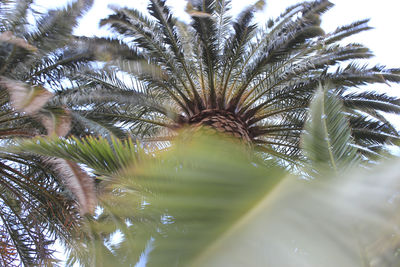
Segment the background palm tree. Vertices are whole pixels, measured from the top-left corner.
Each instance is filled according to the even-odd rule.
[[[63,160],[40,157],[24,151],[16,153],[6,150],[6,146],[14,143],[17,138],[44,135],[64,136],[69,133],[71,120],[67,110],[61,106],[56,107],[47,105],[48,100],[53,96],[52,89],[62,86],[67,75],[95,58],[91,48],[78,44],[85,40],[74,39],[71,34],[79,18],[93,3],[89,0],[77,1],[62,9],[38,13],[32,6],[32,1],[7,1],[0,4],[0,134],[2,147],[0,151],[0,230],[1,234],[0,265],[5,266],[22,265],[29,266],[56,266],[58,261],[52,257],[53,250],[51,246],[57,238],[62,242],[71,243],[73,234],[78,234],[80,214],[92,210],[94,205],[94,196],[92,179],[82,172],[77,164]],[[34,21],[28,18],[33,15]]]
[[[47,161],[43,158],[27,152],[14,153],[4,149],[6,145],[13,144],[15,138],[28,137],[35,135],[42,126],[32,119],[22,114],[17,113],[10,106],[7,93],[1,89],[1,131],[0,135],[2,146],[0,153],[0,226],[1,236],[0,265],[5,266],[19,266],[19,262],[27,266],[36,264],[45,265],[55,264],[52,254],[51,244],[58,238],[67,243],[72,233],[77,231],[79,214],[76,203],[64,184],[59,172]]]
[[[4,147],[15,143],[16,138],[42,136],[84,136],[88,134],[104,134],[101,127],[93,128],[94,121],[90,116],[82,117],[78,111],[74,112],[68,109],[66,104],[59,100],[64,88],[69,87],[71,75],[83,69],[90,68],[96,69],[100,63],[119,56],[130,59],[136,59],[136,54],[118,41],[105,38],[90,38],[73,36],[72,32],[81,16],[91,7],[93,0],[77,0],[61,9],[49,10],[43,13],[38,12],[30,0],[22,1],[9,1],[0,4],[0,88],[1,106],[0,123],[1,127],[0,134],[2,145],[0,152],[1,198],[0,224],[2,248],[0,252],[0,265],[23,264],[27,266],[56,264],[51,246],[56,239],[72,247],[73,236],[79,233],[82,214],[94,212],[95,204],[94,178],[89,175],[76,163],[67,160],[37,156],[27,151],[11,152]],[[74,99],[78,106],[80,100]],[[81,104],[80,113],[84,110]]]
[[[299,138],[303,128],[308,105],[318,83],[330,82],[334,92],[344,104],[351,127],[351,132],[360,153],[370,156],[384,144],[398,138],[398,131],[383,117],[382,112],[399,113],[398,98],[356,88],[361,84],[399,82],[399,69],[388,69],[379,66],[371,67],[360,65],[354,60],[370,58],[373,54],[364,45],[353,43],[342,45],[342,39],[371,28],[367,25],[368,19],[337,28],[334,32],[325,34],[320,27],[321,15],[333,6],[328,0],[304,2],[290,7],[277,18],[269,21],[263,28],[252,23],[253,13],[262,6],[262,0],[246,9],[235,19],[229,16],[230,1],[190,1],[186,9],[193,19],[190,24],[176,20],[163,0],[151,0],[148,9],[151,17],[133,9],[115,8],[115,14],[101,21],[101,25],[109,25],[126,43],[135,48],[140,56],[159,67],[158,73],[132,71],[132,62],[128,60],[120,61],[114,67],[79,77],[76,82],[83,88],[97,88],[97,95],[92,97],[88,103],[97,103],[101,105],[90,108],[91,112],[125,126],[135,134],[146,137],[169,137],[177,129],[187,126],[206,125],[220,132],[230,133],[270,155],[290,160],[299,156]],[[128,76],[118,76],[119,71],[134,75],[126,82]]]

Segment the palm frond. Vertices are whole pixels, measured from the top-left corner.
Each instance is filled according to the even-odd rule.
[[[358,21],[351,23],[351,24],[339,27],[326,38],[325,42],[328,44],[336,42],[354,34],[358,33],[363,31],[372,29],[373,28],[367,25],[369,21],[369,19],[365,19],[363,20]]]
[[[180,63],[181,67],[185,73],[186,77],[190,84],[191,90],[195,100],[200,107],[204,106],[200,97],[196,89],[193,81],[191,76],[194,75],[190,71],[185,61],[183,51],[181,39],[178,34],[176,23],[176,19],[172,15],[168,7],[165,3],[165,0],[152,0],[148,8],[150,13],[158,22],[164,34],[164,42],[170,46],[178,62]]]
[[[309,111],[309,117],[304,127],[305,131],[302,135],[302,148],[306,157],[310,161],[310,165],[318,172],[331,170],[335,173],[341,172],[358,162],[357,152],[351,135],[350,124],[343,111],[343,106],[339,98],[329,92],[327,86],[323,87],[320,85],[311,103]]]
[[[396,114],[400,113],[399,98],[389,96],[385,94],[381,94],[374,92],[370,92],[366,92],[356,93],[351,93],[344,95],[340,96],[342,100],[345,107],[350,108],[357,108],[358,110],[367,111],[371,110],[374,111],[379,111]]]
[[[294,21],[289,22],[279,31],[270,35],[271,40],[263,49],[262,53],[257,56],[253,61],[251,65],[248,65],[244,75],[244,80],[239,87],[230,101],[230,106],[236,106],[239,102],[243,94],[253,79],[258,75],[264,71],[266,66],[285,59],[290,53],[295,48],[302,45],[306,40],[323,34],[323,30],[319,27],[320,23],[319,19],[314,19],[319,17],[319,14],[327,10],[332,4],[328,1],[316,1],[309,5],[305,5],[303,8],[301,17]]]
[[[76,212],[73,207],[75,203],[66,197],[65,193],[60,190],[59,182],[54,174],[44,162],[32,155],[28,155],[8,153],[1,152],[0,174],[2,178],[0,184],[2,208],[0,212],[1,221],[4,226],[2,234],[3,238],[7,238],[11,241],[16,253],[16,263],[22,263],[26,265],[47,265],[57,262],[53,259],[52,252],[49,246],[54,242],[54,236],[56,236],[65,242],[68,243],[77,229]]]
[[[216,140],[213,138],[199,142],[181,143],[174,150],[155,158],[148,158],[144,161],[135,161],[133,166],[128,164],[125,168],[118,172],[117,184],[111,183],[108,189],[110,194],[104,195],[101,202],[102,212],[98,219],[88,221],[88,235],[92,237],[85,241],[93,245],[86,248],[86,254],[80,262],[88,262],[101,265],[101,261],[115,261],[121,266],[128,266],[136,261],[149,242],[154,242],[154,249],[150,253],[147,265],[152,266],[158,266],[164,262],[175,263],[185,265],[196,255],[196,251],[213,240],[217,234],[230,224],[228,220],[237,218],[246,211],[248,207],[257,202],[261,195],[256,188],[263,188],[264,193],[270,190],[279,182],[282,174],[280,169],[270,167],[266,173],[265,164],[261,162],[250,164],[248,154],[244,152],[243,147],[234,145],[229,141]],[[113,244],[100,254],[98,253],[105,249],[103,241],[107,240],[118,228],[123,237],[120,244]],[[128,205],[139,212],[133,217],[131,212],[125,205]],[[211,148],[218,148],[212,156],[206,155]],[[101,229],[103,237],[99,236],[97,229]],[[95,255],[102,258],[96,260]],[[210,202],[217,204],[209,206]],[[237,202],[238,197],[242,200]],[[107,257],[106,252],[111,258]],[[192,242],[196,240],[201,242]]]
[[[395,252],[399,247],[399,241],[396,234],[398,202],[386,203],[398,189],[398,161],[390,161],[383,165],[368,171],[356,169],[338,177],[331,177],[310,183],[299,180],[287,178],[243,217],[239,220],[211,245],[207,246],[191,266],[258,266],[268,264],[272,266],[342,266],[396,266],[399,262],[399,257]]]
[[[146,17],[136,10],[116,9],[117,15],[112,15],[106,19],[102,20],[100,25],[110,24],[114,29],[131,37],[134,37],[134,42],[139,43],[142,48],[144,48],[152,55],[151,60],[155,63],[162,63],[170,75],[179,81],[182,85],[182,87],[175,85],[170,88],[174,92],[178,94],[190,109],[193,109],[193,103],[189,99],[191,94],[184,78],[181,74],[179,67],[179,63],[177,62],[173,53],[164,46],[160,39],[162,35],[162,33],[159,28],[149,21]],[[183,93],[185,92],[189,94],[189,98]]]
[[[246,45],[252,36],[252,34],[256,28],[255,24],[250,24],[253,17],[254,10],[254,6],[248,8],[240,14],[237,20],[233,25],[235,33],[230,36],[226,41],[223,54],[224,55],[223,62],[221,62],[223,70],[221,81],[221,91],[219,96],[220,100],[219,107],[225,102],[225,95],[231,76],[232,71],[237,68],[241,61],[241,56],[245,51]]]
[[[218,46],[218,50],[222,50],[222,46],[224,45],[225,39],[229,34],[230,29],[229,25],[232,19],[229,13],[231,9],[231,1],[229,0],[217,0],[215,4],[215,14],[217,18],[218,24],[217,28],[218,30],[217,37],[218,43],[217,48]]]
[[[38,48],[41,53],[45,53],[53,51],[57,48],[61,48],[68,43],[74,27],[77,25],[77,19],[83,15],[91,6],[93,1],[91,0],[78,0],[63,9],[51,10],[37,20],[37,28],[31,33],[26,36],[28,42],[34,44]]]
[[[43,156],[60,158],[68,161],[72,161],[84,164],[90,168],[96,173],[106,176],[110,176],[122,169],[137,161],[138,156],[136,155],[141,150],[132,139],[121,140],[114,138],[109,139],[103,138],[96,138],[90,136],[80,139],[73,137],[66,139],[52,139],[38,138],[21,142],[17,146],[11,149],[17,150],[30,151]]]
[[[1,76],[0,85],[7,88],[10,96],[11,103],[15,109],[21,112],[25,112],[32,115],[38,112],[47,102],[53,95],[53,94],[48,91],[44,88],[40,86],[31,86],[28,84],[18,81],[12,80]]]
[[[85,266],[112,262],[121,266],[129,266],[138,262],[141,252],[146,251],[146,266],[160,266],[167,262],[179,266],[240,266],[244,265],[256,266],[268,263],[275,266],[336,266],[339,261],[342,266],[358,266],[366,263],[378,266],[391,266],[399,260],[395,252],[400,244],[397,239],[387,238],[396,233],[398,201],[387,202],[399,188],[396,161],[367,172],[356,169],[341,176],[311,181],[289,177],[283,179],[283,173],[266,162],[260,162],[255,158],[250,159],[241,146],[237,146],[229,141],[202,136],[194,141],[183,140],[166,153],[144,161],[136,161],[129,167],[114,173],[113,182],[108,185],[108,192],[101,200],[102,209],[98,216],[89,220],[84,228],[85,237],[80,240],[85,245],[82,254],[73,256]],[[121,238],[118,242],[111,241],[111,237],[118,232]],[[297,250],[307,251],[306,256]]]
[[[96,206],[96,199],[94,187],[94,183],[92,177],[89,177],[87,173],[77,164],[73,162],[63,159],[57,158],[55,159],[48,159],[49,164],[51,164],[55,170],[62,178],[67,187],[68,187],[77,199],[78,201],[81,214],[89,214],[93,213]]]
[[[215,71],[217,67],[218,59],[218,41],[216,37],[218,32],[215,23],[211,17],[205,16],[197,16],[192,16],[193,22],[192,26],[196,32],[197,35],[202,45],[202,59],[204,63],[204,69],[207,74],[207,79],[209,90],[209,99],[207,99],[207,105],[211,108],[215,108],[217,104],[216,86],[215,82],[216,78],[215,75]],[[204,0],[198,4],[192,3],[194,8],[198,11],[209,14],[213,13],[215,9],[215,5],[214,1],[208,0]]]
[[[1,7],[2,11],[0,15],[0,28],[2,32],[6,31],[17,32],[21,32],[25,31],[27,20],[27,15],[31,7],[33,0],[20,0],[16,1],[9,1],[2,3]]]

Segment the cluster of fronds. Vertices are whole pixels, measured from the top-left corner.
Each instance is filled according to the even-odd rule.
[[[7,150],[5,146],[14,144],[16,139],[22,137],[29,138],[39,135],[50,135],[65,136],[70,130],[70,118],[63,106],[53,107],[46,105],[52,97],[55,86],[61,86],[66,75],[88,61],[94,55],[82,50],[84,46],[76,46],[77,42],[71,35],[78,19],[91,6],[91,2],[82,0],[69,5],[65,9],[51,10],[41,14],[32,8],[32,1],[12,1],[2,2],[0,7],[0,139],[2,146],[0,150],[0,214],[1,236],[0,265],[5,266],[19,265],[30,266],[54,266],[58,260],[54,259],[52,246],[56,238],[70,245],[72,236],[79,231],[80,217],[76,197],[71,194],[75,189],[66,182],[72,177],[64,177],[65,172],[60,171],[66,167],[55,166],[48,158],[40,157],[25,151],[15,152]],[[28,17],[34,13],[36,21],[32,24],[28,22]],[[80,201],[82,210],[86,212],[86,200]],[[70,164],[79,168],[75,162]],[[90,184],[91,178],[84,182]]]
[[[345,107],[354,141],[360,148],[359,152],[371,157],[383,145],[399,138],[398,131],[383,117],[382,112],[399,113],[398,98],[359,89],[353,94],[354,89],[364,84],[400,82],[400,69],[388,69],[379,66],[366,67],[356,64],[354,60],[367,59],[373,56],[372,52],[364,46],[356,43],[342,44],[345,38],[369,29],[368,20],[363,20],[341,27],[326,35],[320,27],[320,16],[333,6],[328,0],[303,2],[290,7],[277,18],[260,27],[252,22],[253,14],[262,6],[261,2],[248,7],[234,19],[230,15],[230,1],[190,1],[187,10],[191,17],[190,24],[176,20],[164,0],[151,0],[148,9],[151,17],[134,9],[114,8],[115,14],[101,21],[101,25],[108,25],[143,58],[160,68],[145,70],[125,67],[131,62],[128,58],[120,63],[80,77],[77,81],[81,89],[77,96],[87,100],[87,110],[82,111],[89,118],[107,118],[113,125],[106,124],[105,120],[98,122],[109,132],[121,136],[120,131],[113,126],[118,123],[139,136],[167,138],[171,135],[171,130],[190,124],[193,118],[209,110],[226,111],[233,115],[247,130],[252,143],[262,151],[289,161],[298,158],[300,150],[300,138],[310,101],[319,83],[330,83],[334,92]],[[121,70],[125,75],[119,76]]]

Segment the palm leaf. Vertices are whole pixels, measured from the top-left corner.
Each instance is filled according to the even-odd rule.
[[[143,161],[136,161],[132,166],[126,165],[116,172],[107,172],[112,179],[100,201],[102,209],[98,216],[87,221],[85,228],[85,237],[80,239],[84,245],[81,255],[74,254],[77,260],[85,266],[104,266],[112,262],[121,266],[130,266],[138,261],[141,253],[145,251],[147,266],[159,266],[167,263],[179,266],[289,266],[364,266],[395,266],[399,261],[396,251],[400,244],[396,234],[398,203],[393,196],[399,189],[396,161],[367,172],[357,170],[318,181],[309,181],[288,177],[282,181],[284,173],[271,165],[251,157],[247,151],[228,140],[221,140],[203,136],[194,142],[186,140],[179,142],[169,151]],[[125,151],[129,147],[115,147],[116,151]],[[80,154],[69,150],[66,157]],[[112,241],[112,235],[120,234],[120,239]],[[104,157],[96,153],[92,153],[96,157]]]
[[[351,136],[350,125],[348,120],[343,112],[343,106],[338,97],[328,91],[327,86],[323,87],[320,85],[311,103],[309,111],[309,116],[306,122],[302,136],[302,146],[305,155],[311,163],[310,165],[318,170],[323,171],[330,169],[336,172],[342,171],[351,166],[357,162],[357,150],[354,146],[353,140]]]
[[[4,87],[8,89],[10,96],[11,102],[15,109],[21,112],[25,112],[31,115],[37,113],[47,102],[53,95],[52,93],[48,91],[44,88],[40,86],[31,86],[22,82],[9,79],[1,76],[0,84]]]
[[[131,161],[116,172],[105,172],[118,182],[110,182],[106,188],[109,193],[102,196],[100,202],[102,212],[98,219],[88,221],[88,236],[81,241],[91,244],[79,262],[99,266],[114,261],[120,266],[128,266],[138,260],[140,255],[150,240],[154,239],[154,248],[149,257],[149,266],[159,266],[166,262],[174,263],[179,262],[184,265],[197,254],[197,250],[209,243],[227,226],[261,198],[260,191],[267,192],[272,189],[282,176],[282,171],[275,167],[266,168],[262,161],[255,159],[251,164],[250,155],[242,146],[238,146],[230,140],[221,140],[213,138],[199,142],[183,142],[175,145],[175,149],[157,157],[138,161],[133,166]],[[109,240],[116,230],[121,232],[123,239],[120,244],[111,244],[106,250],[103,242]],[[113,153],[121,154],[127,161],[132,157],[122,151],[133,148],[116,146]],[[65,154],[71,159],[82,152],[70,150]],[[92,153],[92,158],[105,158],[105,154]],[[48,146],[47,142],[35,146],[34,150],[39,151],[40,147]],[[207,152],[213,148],[218,148],[212,156]],[[50,154],[55,152],[48,147],[45,153]],[[28,146],[23,143],[24,149],[33,148],[32,144]],[[142,152],[138,151],[136,157],[140,156]]]
[[[51,10],[37,20],[37,27],[33,32],[28,34],[27,38],[28,42],[34,44],[38,48],[41,53],[44,53],[55,50],[55,48],[61,48],[69,42],[73,29],[77,24],[77,20],[90,8],[93,2],[92,0],[78,0],[73,3],[68,5],[66,8],[62,9]]]
[[[209,97],[207,105],[212,108],[215,108],[217,103],[216,100],[217,100],[215,80],[215,71],[217,67],[218,53],[218,49],[217,30],[216,25],[214,21],[211,17],[207,16],[200,16],[192,15],[193,22],[192,26],[196,31],[197,35],[202,45],[202,58],[204,65],[205,72],[207,73],[207,80],[209,88]],[[192,3],[194,8],[198,11],[209,14],[213,13],[215,9],[215,5],[214,1],[204,0],[197,4]]]
[[[392,198],[399,188],[398,177],[398,160],[394,160],[367,172],[356,169],[338,177],[332,177],[318,181],[308,182],[287,178],[244,216],[239,220],[215,242],[207,247],[191,266],[315,266],[397,266],[400,260],[396,252],[399,248],[400,243],[397,233],[399,202]]]
[[[54,157],[77,162],[85,165],[92,169],[95,173],[109,176],[128,166],[128,165],[137,160],[136,151],[136,146],[133,140],[129,139],[122,141],[115,138],[107,139],[99,137],[99,138],[90,137],[91,136],[81,139],[74,137],[68,139],[48,138],[37,138],[30,140],[21,141],[18,146],[9,148],[15,150],[30,151],[43,156]]]

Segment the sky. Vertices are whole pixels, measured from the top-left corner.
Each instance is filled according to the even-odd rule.
[[[375,28],[369,31],[358,34],[345,40],[348,42],[355,42],[364,44],[374,52],[375,57],[368,60],[370,65],[380,64],[385,65],[390,68],[400,67],[400,52],[398,52],[400,40],[399,28],[400,24],[400,0],[330,0],[336,5],[322,17],[322,26],[325,32],[330,32],[340,26],[359,20],[367,18],[371,19],[369,25]],[[133,7],[145,12],[147,5],[147,0],[95,0],[94,5],[92,8],[80,22],[80,26],[75,31],[75,35],[96,36],[106,36],[110,34],[106,28],[98,29],[99,20],[112,13],[108,6],[112,5]],[[280,14],[287,7],[300,1],[297,0],[266,0],[266,7],[256,17],[257,21],[261,23]],[[167,0],[167,4],[171,7],[178,19],[184,20],[189,17],[184,11],[186,4],[186,0]],[[36,0],[35,3],[44,9],[61,7],[72,1],[60,0]],[[386,85],[372,85],[371,88],[388,94],[400,96],[400,85],[384,86]],[[232,13],[236,14],[246,6],[256,1],[254,0],[232,0]],[[400,119],[396,116],[388,116],[391,121],[400,129]]]

